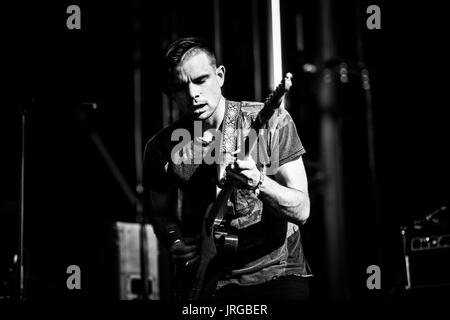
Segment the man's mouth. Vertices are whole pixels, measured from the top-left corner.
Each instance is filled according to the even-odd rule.
[[[204,110],[207,104],[206,103],[204,104],[195,105],[194,108],[193,106],[194,110],[193,112],[196,114],[198,114],[203,112],[206,110]]]

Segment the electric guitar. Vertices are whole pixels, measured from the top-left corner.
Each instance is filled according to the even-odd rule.
[[[211,297],[215,289],[220,276],[219,267],[214,263],[218,255],[218,243],[220,246],[219,252],[223,247],[237,251],[238,241],[237,237],[227,232],[227,213],[229,209],[229,200],[235,188],[235,182],[231,179],[226,179],[215,201],[208,206],[203,222],[200,243],[200,258],[198,267],[195,276],[192,287],[189,293],[189,300],[205,299]],[[292,73],[287,73],[285,77],[272,93],[267,98],[252,127],[257,133],[280,106],[285,93],[289,90],[292,85]],[[257,139],[250,140],[248,136],[245,141],[245,157],[248,157],[257,143]]]

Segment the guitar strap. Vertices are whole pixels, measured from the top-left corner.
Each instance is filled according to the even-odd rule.
[[[225,175],[225,169],[230,163],[234,162],[235,158],[236,157],[232,154],[237,150],[239,134],[238,136],[239,131],[241,108],[241,102],[238,102],[226,100],[225,109],[225,113],[222,128],[222,138],[220,150],[221,153],[220,158],[220,163],[218,167],[218,178],[219,186],[223,184],[226,178]]]
[[[230,163],[234,162],[236,157],[237,156],[232,154],[237,150],[238,146],[240,119],[242,103],[233,101],[226,100],[224,118],[222,126],[222,138],[220,148],[220,160],[217,167],[218,171],[218,183],[217,194],[220,190],[219,188],[226,182],[226,174],[225,169]],[[233,202],[230,198],[227,204],[228,208],[227,213],[234,217],[235,213]],[[232,198],[236,198],[235,189],[233,192]]]

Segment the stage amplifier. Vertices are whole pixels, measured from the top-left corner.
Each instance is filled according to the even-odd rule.
[[[420,288],[435,287],[450,286],[450,231],[446,228],[430,228],[419,225],[411,227],[403,227],[401,230],[403,245],[404,262],[406,277],[406,282],[405,286],[406,290]]]

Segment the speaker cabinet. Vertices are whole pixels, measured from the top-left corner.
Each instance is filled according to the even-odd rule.
[[[116,222],[114,226],[114,230],[116,234],[116,249],[118,269],[117,272],[118,278],[118,298],[121,300],[134,300],[139,298],[139,293],[142,292],[142,284],[140,270],[139,235],[140,225],[136,223]],[[160,295],[159,259],[158,244],[152,225],[146,225],[148,256],[148,272],[149,294],[148,298],[151,300],[160,300]]]
[[[450,232],[442,230],[404,228],[401,230],[402,234],[403,242],[404,260],[406,277],[406,282],[405,289],[414,289],[440,287],[450,287]]]

